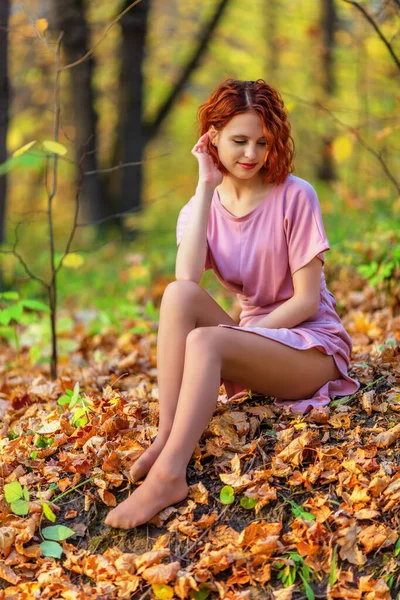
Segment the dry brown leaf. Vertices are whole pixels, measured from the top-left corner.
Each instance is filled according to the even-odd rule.
[[[117,504],[116,497],[112,493],[107,490],[99,488],[98,493],[103,503],[110,507],[115,507]]]
[[[390,429],[379,434],[375,437],[374,442],[378,448],[387,448],[397,440],[400,436],[400,424],[397,425]]]
[[[0,554],[3,558],[7,558],[11,551],[12,545],[13,545],[16,533],[14,528],[10,527],[2,527],[0,530]]]

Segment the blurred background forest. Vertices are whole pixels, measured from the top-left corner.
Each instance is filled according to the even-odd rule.
[[[80,317],[96,331],[108,325],[120,327],[121,319],[144,313],[155,322],[160,299],[167,283],[174,279],[176,248],[175,226],[179,211],[196,190],[198,166],[190,151],[199,136],[196,119],[197,108],[224,78],[263,79],[280,91],[289,113],[296,149],[294,174],[311,182],[318,193],[331,250],[326,258],[325,273],[341,310],[341,293],[334,287],[355,280],[377,286],[391,281],[400,261],[399,101],[399,0],[351,2],[347,0],[254,0],[247,4],[236,0],[107,2],[87,0],[3,0],[0,9],[0,261],[2,290],[18,290],[23,297],[46,300],[46,292],[21,263],[16,252],[36,276],[49,281],[51,253],[48,216],[49,196],[54,183],[52,159],[41,143],[54,140],[55,118],[59,108],[57,177],[52,203],[55,261],[63,255],[74,225],[77,191],[80,199],[78,226],[57,280],[59,307],[80,307]],[[226,310],[232,306],[232,294],[221,288],[212,271],[207,271],[202,282]],[[72,332],[72,320],[66,315],[58,323],[60,333]],[[61,31],[61,71],[56,79],[57,43]],[[34,342],[35,314],[24,315],[30,324],[29,342]],[[13,344],[13,337],[4,326],[0,331]],[[12,154],[35,140],[28,151]],[[63,349],[74,349],[74,339],[70,339]]]

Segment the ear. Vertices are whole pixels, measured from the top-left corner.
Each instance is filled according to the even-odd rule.
[[[212,125],[211,125],[208,131],[211,144],[215,146],[217,145],[218,139],[218,132],[214,126]]]

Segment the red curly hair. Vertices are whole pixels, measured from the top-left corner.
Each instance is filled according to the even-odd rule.
[[[262,78],[255,81],[243,81],[230,78],[225,80],[216,88],[207,101],[198,108],[197,119],[199,126],[198,138],[210,129],[212,124],[218,132],[236,115],[247,112],[255,112],[261,117],[263,132],[267,141],[267,150],[264,161],[264,165],[261,169],[263,184],[271,183],[279,184],[284,182],[288,174],[294,171],[293,160],[295,149],[294,141],[290,134],[291,128],[280,92],[268,85]],[[220,161],[216,147],[208,140],[208,149],[216,166],[224,175],[229,173]]]

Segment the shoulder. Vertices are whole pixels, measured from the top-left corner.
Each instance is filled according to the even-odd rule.
[[[295,213],[296,214],[302,211],[312,211],[319,210],[319,201],[317,193],[312,184],[306,180],[290,174],[285,182],[284,205],[284,211],[286,215]]]
[[[306,180],[296,176],[290,174],[287,179],[286,184],[286,191],[287,195],[291,198],[296,198],[301,197],[313,199],[318,197],[315,189],[311,183]]]

